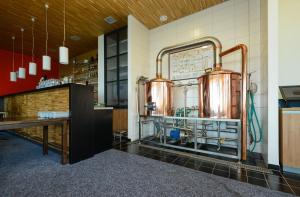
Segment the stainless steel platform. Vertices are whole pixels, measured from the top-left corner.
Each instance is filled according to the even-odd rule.
[[[184,151],[189,151],[197,153],[200,153],[234,159],[241,160],[241,124],[240,119],[218,119],[206,118],[184,117],[160,116],[150,116],[146,117],[140,117],[140,126],[139,141],[150,143]],[[180,140],[175,140],[170,137],[170,131],[175,128],[180,130]],[[206,149],[207,145],[214,148]],[[232,151],[225,151],[230,150]]]

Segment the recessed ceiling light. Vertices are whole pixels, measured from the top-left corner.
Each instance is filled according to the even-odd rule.
[[[113,24],[113,23],[117,22],[117,20],[111,16],[107,16],[109,17],[104,18],[104,21],[109,24]]]
[[[160,21],[163,22],[167,21],[168,19],[169,18],[165,15],[161,15],[160,17]]]
[[[81,38],[80,37],[76,35],[73,35],[69,37],[71,40],[75,41],[79,41]]]

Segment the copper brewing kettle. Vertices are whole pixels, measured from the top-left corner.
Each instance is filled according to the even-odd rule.
[[[205,74],[198,78],[199,110],[199,117],[204,118],[221,118],[236,119],[240,118],[240,100],[241,96],[240,92],[241,87],[240,84],[241,74],[233,71],[227,70],[223,70],[220,68],[213,68],[215,69],[206,70]]]
[[[159,74],[156,78],[146,82],[145,87],[145,97],[146,101],[147,115],[163,116],[167,116],[172,115],[172,109],[173,87],[174,83],[172,81],[162,78]]]

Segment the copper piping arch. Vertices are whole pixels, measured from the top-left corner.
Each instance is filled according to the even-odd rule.
[[[236,46],[225,51],[220,53],[220,57],[222,57],[234,52],[238,50],[241,50],[242,60],[242,98],[241,115],[242,133],[241,137],[242,149],[242,156],[241,154],[242,160],[246,160],[247,156],[247,104],[246,106],[247,100],[247,50],[248,52],[247,46],[243,44],[240,44]]]
[[[203,46],[212,45],[214,49],[214,67],[219,68],[221,68],[221,57],[218,55],[221,53],[222,49],[222,44],[217,38],[209,36],[207,37],[200,38],[195,40],[164,48],[158,53],[156,60],[156,77],[161,79],[162,75],[162,59],[164,55],[172,53],[178,52],[189,49],[197,48]]]
[[[221,68],[221,59],[219,55],[222,49],[222,46],[219,40],[213,37],[205,37],[188,42],[164,48],[158,54],[156,61],[156,78],[146,82],[145,87],[145,100],[146,106],[145,113],[148,115],[161,116],[165,116],[172,115],[173,101],[172,95],[173,93],[173,87],[174,83],[171,81],[162,77],[162,59],[164,55],[190,49],[196,48],[207,45],[212,45],[214,49],[214,66],[220,68]]]

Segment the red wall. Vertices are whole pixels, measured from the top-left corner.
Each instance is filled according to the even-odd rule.
[[[37,75],[33,76],[29,74],[29,63],[31,60],[31,56],[24,55],[24,66],[26,69],[26,79],[21,79],[17,78],[17,82],[11,82],[10,79],[10,73],[12,70],[12,52],[10,51],[0,49],[0,96],[1,96],[13,93],[23,92],[23,91],[35,89],[41,77],[45,75],[49,78],[47,79],[54,78],[58,78],[59,74],[59,65],[57,61],[51,60],[51,71],[43,71],[42,68],[42,62],[41,57],[37,57],[36,56],[35,61],[37,64]],[[15,71],[17,71],[21,65],[21,54],[17,53],[15,53]]]

